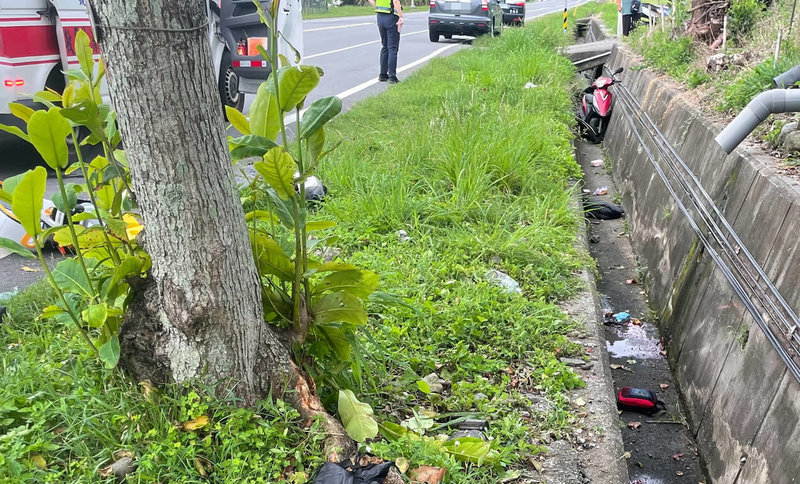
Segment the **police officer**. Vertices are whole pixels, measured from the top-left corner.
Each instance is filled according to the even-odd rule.
[[[368,0],[375,10],[377,18],[377,23],[381,39],[382,47],[380,53],[380,71],[378,80],[382,82],[388,82],[393,84],[399,82],[396,73],[398,48],[399,48],[400,33],[403,23],[403,18],[402,7],[399,0]]]

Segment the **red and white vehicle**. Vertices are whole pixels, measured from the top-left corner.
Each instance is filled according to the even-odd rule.
[[[73,46],[77,30],[85,30],[94,39],[85,0],[0,0],[0,123],[12,124],[8,102],[29,103],[33,93],[49,88],[60,92],[66,84],[62,71],[76,68],[78,63]],[[267,27],[261,23],[252,0],[209,0],[208,5],[210,22],[208,36],[222,103],[242,109],[244,99],[243,92],[256,92],[258,85],[267,78],[270,68],[254,48],[268,35]],[[95,59],[99,59],[99,50],[93,40]]]

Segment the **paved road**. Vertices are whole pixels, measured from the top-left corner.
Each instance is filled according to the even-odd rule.
[[[305,62],[321,67],[326,73],[315,92],[310,96],[309,102],[322,97],[336,95],[343,99],[345,110],[357,101],[388,89],[387,84],[377,82],[380,45],[375,18],[370,16],[306,20],[304,24]],[[430,42],[427,33],[427,11],[405,14],[405,23],[401,36],[398,64],[398,76],[401,80],[434,57],[448,55],[469,46],[470,37],[455,37],[451,40],[442,39],[437,43]],[[25,266],[38,268],[36,261],[28,261],[0,250],[0,293],[25,287],[41,277],[42,273],[23,270]],[[0,180],[21,172],[36,164],[37,155],[25,142],[13,140],[0,146]],[[565,4],[564,0],[546,0],[527,4],[527,19],[562,10]],[[587,0],[567,0],[570,8],[587,2]],[[56,190],[55,181],[51,179],[48,184],[48,194]],[[246,99],[246,111],[253,99],[249,95]]]

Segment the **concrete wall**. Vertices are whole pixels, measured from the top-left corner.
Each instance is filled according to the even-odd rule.
[[[631,224],[633,245],[648,273],[646,282],[653,309],[658,313],[668,342],[668,354],[687,404],[688,417],[714,483],[787,483],[800,481],[800,385],[789,372],[704,249],[659,178],[624,117],[621,104],[617,104],[605,141],[612,162],[613,174]],[[745,146],[727,157],[713,140],[721,128],[703,117],[666,79],[647,69],[630,68],[642,63],[623,48],[615,48],[607,65],[626,68],[621,77],[715,201],[735,230],[795,311],[800,310],[800,249],[800,189],[796,181],[782,177],[775,169],[773,160],[748,152]],[[750,332],[744,347],[736,336]]]

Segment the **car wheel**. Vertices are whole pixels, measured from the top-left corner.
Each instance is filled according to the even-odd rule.
[[[222,57],[218,85],[222,106],[230,106],[241,111],[244,104],[244,95],[239,90],[239,78],[233,70],[230,52],[226,50]]]
[[[431,42],[438,42],[439,40],[439,35],[436,31],[432,30],[429,30],[429,38]]]

